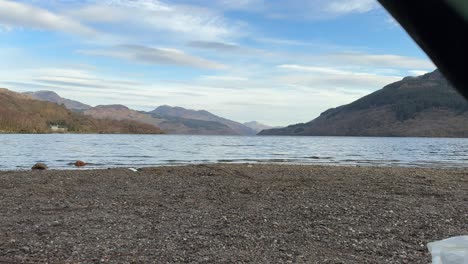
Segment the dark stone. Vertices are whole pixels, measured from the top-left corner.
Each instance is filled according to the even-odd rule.
[[[47,170],[48,168],[48,166],[44,163],[37,163],[30,169],[35,170]]]
[[[87,165],[86,162],[79,160],[77,161],[73,164],[77,167],[82,167]]]

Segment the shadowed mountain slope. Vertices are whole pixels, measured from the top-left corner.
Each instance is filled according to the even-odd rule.
[[[386,86],[382,89],[357,100],[349,104],[327,110],[317,118],[307,123],[298,124],[279,129],[262,130],[258,135],[293,135],[316,136],[368,136],[447,137],[468,137],[468,102],[456,92],[437,69],[436,71],[417,77],[407,77],[402,80]]]
[[[154,117],[159,118],[163,118],[172,119],[174,118],[195,120],[208,122],[215,122],[223,125],[229,127],[233,131],[235,135],[255,135],[256,131],[240,123],[224,118],[215,115],[207,111],[203,110],[193,110],[187,109],[180,107],[173,107],[165,105],[157,108],[149,113]],[[209,124],[215,124],[211,123]]]
[[[52,102],[61,105],[63,104],[67,109],[74,111],[82,111],[91,108],[89,105],[76,101],[60,97],[58,94],[52,91],[39,91],[35,92],[29,92],[23,93],[32,97],[33,98],[38,100]]]

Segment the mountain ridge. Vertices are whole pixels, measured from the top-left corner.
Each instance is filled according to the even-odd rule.
[[[233,130],[235,134],[242,135],[255,135],[256,131],[238,122],[221,117],[213,114],[205,110],[193,110],[184,108],[179,106],[174,107],[167,105],[162,105],[153,110],[149,112],[153,117],[173,118],[176,117],[180,118],[211,122],[216,122],[225,125]]]
[[[397,82],[390,84],[379,90],[363,97],[349,104],[326,110],[318,117],[309,122],[296,124],[280,129],[263,130],[258,135],[287,135],[310,136],[395,136],[408,137],[412,136],[421,137],[468,137],[468,102],[456,92],[438,70],[431,73],[416,77],[407,77]]]
[[[67,108],[73,111],[83,111],[88,109],[92,107],[91,106],[77,101],[64,98],[60,96],[55,92],[54,91],[40,90],[42,91],[28,92],[22,93],[30,96],[33,98],[38,100],[51,102],[56,103],[60,105],[62,104]]]
[[[256,131],[238,122],[217,116],[205,110],[192,110],[176,106],[162,105],[149,112],[139,111],[131,109],[124,105],[120,104],[90,106],[81,102],[68,99],[62,97],[53,91],[47,91],[28,92],[22,94],[38,100],[55,103],[61,105],[63,104],[66,108],[75,112],[81,112],[96,119],[130,120],[159,127],[166,132],[172,134],[190,134],[213,135],[256,135]]]
[[[129,120],[125,120],[95,119],[78,112],[74,112],[68,109],[63,105],[51,102],[36,99],[27,94],[18,93],[5,89],[0,89],[0,133],[51,133],[56,132],[67,133],[120,133],[131,134],[135,133],[142,134],[161,134],[162,132],[158,127],[151,125]]]

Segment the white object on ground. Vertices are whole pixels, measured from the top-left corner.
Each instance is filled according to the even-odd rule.
[[[432,264],[468,264],[468,236],[458,236],[439,241],[428,243],[428,248],[431,253],[432,257]]]
[[[137,172],[138,170],[134,168],[127,168],[130,170],[134,172]]]

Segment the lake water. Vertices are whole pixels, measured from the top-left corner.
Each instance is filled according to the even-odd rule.
[[[390,166],[434,167],[461,167],[468,168],[468,139],[422,138],[376,138],[354,137],[290,137],[256,136],[251,137],[235,136],[198,136],[176,135],[85,135],[63,134],[27,135],[0,134],[0,170],[28,169],[37,162],[45,162],[51,169],[75,169],[70,163],[80,159],[93,164],[86,168],[135,167],[225,162],[236,163],[276,163]]]

